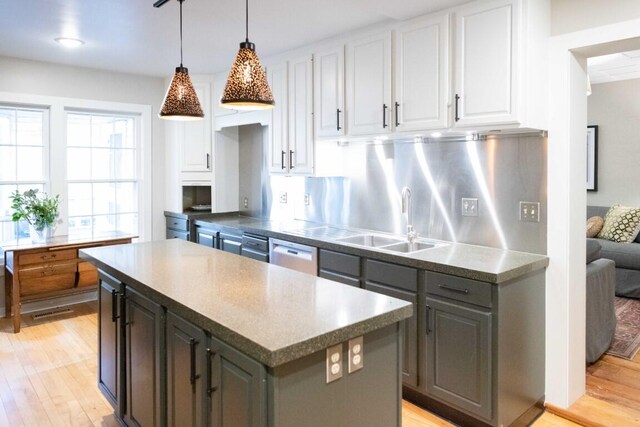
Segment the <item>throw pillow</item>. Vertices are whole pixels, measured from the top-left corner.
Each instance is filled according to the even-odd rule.
[[[602,229],[596,237],[609,240],[616,242],[630,243],[634,240],[640,231],[640,208],[622,206],[615,204],[608,211],[604,219],[604,224]]]
[[[604,223],[604,219],[599,216],[593,216],[587,220],[587,224],[586,235],[587,238],[592,238],[596,236],[600,232],[603,227]]]

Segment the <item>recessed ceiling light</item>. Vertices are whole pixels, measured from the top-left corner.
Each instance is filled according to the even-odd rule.
[[[53,39],[55,40],[55,41],[65,47],[72,48],[78,47],[84,44],[85,42],[81,40],[72,38],[61,37]]]

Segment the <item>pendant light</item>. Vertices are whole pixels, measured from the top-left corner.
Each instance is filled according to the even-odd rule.
[[[248,0],[246,0],[246,34],[245,41],[240,43],[240,49],[231,68],[220,102],[220,106],[227,109],[246,110],[257,110],[273,108],[275,103],[263,69],[256,53],[254,43],[249,42],[248,35]]]
[[[159,115],[160,119],[183,121],[202,120],[204,116],[200,103],[188,73],[188,69],[183,66],[182,29],[182,4],[185,0],[177,0],[180,4],[180,66],[175,68],[175,72],[165,96]],[[169,0],[160,0],[153,5],[158,8]]]

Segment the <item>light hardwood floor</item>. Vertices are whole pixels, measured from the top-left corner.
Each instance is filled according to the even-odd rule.
[[[23,327],[19,334],[13,334],[10,321],[6,319],[0,319],[0,426],[117,426],[112,409],[100,393],[96,385],[97,355],[97,304],[93,302],[72,306],[73,313],[35,321],[27,314],[22,316]],[[577,419],[595,420],[595,425],[619,426],[640,424],[640,356],[633,362],[619,361],[608,356],[590,368],[587,378],[588,392],[567,413],[581,415]],[[408,402],[403,401],[402,418],[404,427],[443,427],[451,424]],[[565,427],[579,425],[547,412],[533,424],[537,427]]]

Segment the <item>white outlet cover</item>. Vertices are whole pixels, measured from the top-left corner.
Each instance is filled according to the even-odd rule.
[[[350,374],[359,370],[363,368],[364,354],[363,336],[360,336],[349,340],[348,363],[348,373]]]
[[[326,349],[326,380],[327,384],[337,380],[341,378],[343,373],[342,362],[342,343],[333,346]]]

